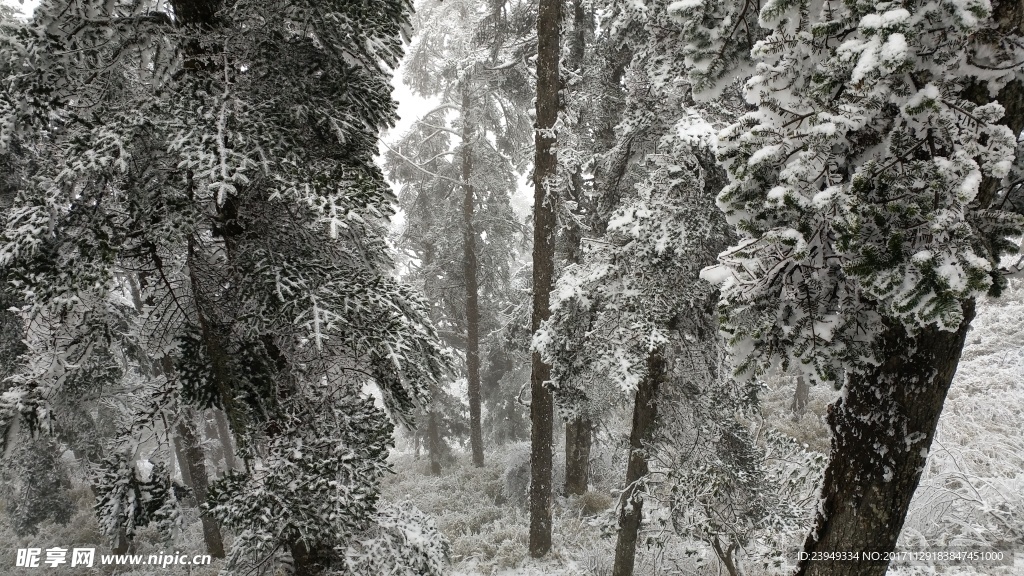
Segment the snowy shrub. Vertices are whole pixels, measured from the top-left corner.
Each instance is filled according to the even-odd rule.
[[[131,461],[123,453],[117,452],[103,461],[95,478],[97,493],[96,509],[102,531],[112,540],[122,533],[131,541],[139,528],[154,525],[168,540],[181,530],[181,510],[168,470],[163,463],[153,464],[147,461]]]
[[[19,445],[8,458],[0,461],[3,470],[0,475],[8,501],[7,507],[12,529],[19,536],[36,534],[41,523],[52,521],[63,525],[69,522],[74,512],[74,506],[70,494],[71,483],[66,468],[60,458],[60,449],[50,438],[39,438]]]
[[[802,445],[807,445],[808,449],[826,455],[830,452],[829,435],[824,419],[828,404],[834,400],[837,394],[834,387],[810,384],[803,413],[793,412],[794,391],[797,387],[793,381],[797,378],[790,375],[783,376],[777,375],[765,379],[765,386],[759,397],[760,401],[759,405],[762,418],[774,429]]]
[[[527,508],[529,501],[529,491],[531,476],[529,444],[519,443],[513,445],[507,458],[503,476],[504,482],[504,495],[507,501],[523,509]],[[552,484],[552,490],[556,493],[561,485],[559,479],[564,478],[564,458],[554,458],[552,462],[552,478],[556,479]],[[557,445],[554,449],[555,454],[561,453]]]
[[[611,496],[605,493],[588,491],[580,497],[579,501],[581,506],[580,511],[583,516],[593,516],[598,515],[606,511],[612,507],[614,502]]]
[[[783,569],[788,548],[797,544],[813,514],[819,477],[824,467],[824,456],[806,449],[795,442],[762,424],[751,432],[737,423],[730,434],[725,434],[713,454],[666,472],[667,481],[662,489],[668,491],[667,496],[655,493],[669,509],[665,513],[652,510],[652,524],[671,528],[674,536],[697,541],[711,548],[725,566],[755,566],[765,569]]]
[[[530,479],[530,457],[528,445],[519,445],[517,450],[511,454],[503,474],[503,489],[506,500],[524,509],[528,503]]]
[[[399,455],[391,457],[398,474],[385,480],[382,497],[389,501],[407,500],[434,519],[438,530],[450,543],[450,556],[457,569],[472,566],[472,572],[487,572],[522,567],[528,561],[528,516],[522,508],[513,501],[493,497],[504,493],[506,469],[523,458],[524,445],[513,444],[497,447],[489,453],[485,467],[478,468],[471,465],[466,454],[462,454],[455,466],[438,476],[420,474],[411,463],[415,461],[411,455]],[[558,546],[554,552],[553,561],[570,566],[573,559],[590,555],[607,556],[610,543],[600,539],[600,530],[593,525],[593,519],[581,519],[577,500],[555,497],[553,528]],[[561,480],[563,472],[558,472],[554,479]]]
[[[358,536],[345,550],[345,571],[338,574],[375,576],[385,574],[396,576],[439,576],[446,573],[450,545],[437,528],[433,519],[422,513],[411,504],[403,502],[396,505],[382,504],[378,508],[375,526],[368,533]]]

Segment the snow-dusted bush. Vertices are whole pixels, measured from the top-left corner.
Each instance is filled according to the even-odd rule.
[[[378,506],[376,522],[367,534],[355,538],[345,551],[345,571],[338,574],[361,574],[370,575],[387,574],[395,576],[437,576],[446,573],[450,545],[437,529],[434,521],[409,503],[404,502],[396,505],[383,504]]]

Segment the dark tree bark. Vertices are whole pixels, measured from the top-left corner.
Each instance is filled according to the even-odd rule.
[[[484,456],[481,423],[481,384],[479,340],[480,313],[479,309],[478,262],[476,252],[476,235],[474,225],[475,200],[473,187],[471,182],[472,170],[472,147],[473,133],[470,112],[471,107],[470,80],[468,72],[462,87],[462,185],[464,190],[463,209],[464,224],[463,233],[463,264],[465,288],[467,338],[466,345],[467,381],[470,418],[470,435],[473,465],[479,467],[484,466]]]
[[[131,540],[127,536],[123,528],[119,528],[117,533],[114,538],[111,549],[112,553],[116,555],[122,555],[131,552],[133,547]]]
[[[192,488],[193,484],[192,478],[187,463],[187,459],[183,443],[179,435],[175,435],[172,440],[174,455],[181,475],[182,481],[187,487]]]
[[[170,4],[172,6],[177,24],[184,27],[198,27],[202,29],[212,29],[215,24],[216,13],[221,9],[223,4],[221,0],[171,0]]]
[[[234,451],[233,440],[226,416],[223,411],[214,408],[213,412],[216,423],[218,437],[222,447],[226,466],[228,470],[237,470],[237,462]]]
[[[535,333],[550,314],[549,301],[554,269],[555,225],[554,199],[548,196],[546,180],[555,175],[557,160],[553,147],[554,141],[552,132],[559,109],[559,65],[561,5],[560,0],[540,0],[537,27],[538,40],[535,157],[534,176],[533,297],[531,330]],[[552,458],[553,404],[551,394],[545,384],[550,378],[550,366],[542,361],[540,354],[535,351],[532,356],[531,391],[531,476],[530,499],[530,555],[535,558],[545,556],[551,547],[552,511]]]
[[[442,446],[439,429],[437,421],[438,417],[436,411],[431,410],[428,416],[427,439],[427,449],[429,454],[430,464],[430,473],[433,475],[440,475],[442,471],[440,461]]]
[[[726,569],[730,576],[742,576],[742,573],[736,561],[736,553],[738,549],[738,543],[732,542],[724,549],[721,542],[717,535],[712,539],[712,546],[716,554]]]
[[[294,576],[317,576],[322,573],[329,567],[334,552],[328,547],[324,546],[310,547],[304,541],[296,541],[290,544],[290,550],[293,561]]]
[[[880,338],[882,364],[869,373],[848,375],[845,395],[829,407],[827,421],[832,433],[831,457],[824,476],[821,502],[814,526],[804,545],[804,551],[810,555],[823,552],[893,552],[913,495],[918,485],[944,401],[957,367],[969,325],[974,316],[974,302],[969,301],[964,304],[965,320],[956,332],[947,332],[931,326],[911,337],[900,325],[888,324]],[[885,576],[888,561],[862,560],[827,561],[800,561],[797,572],[801,576]]]
[[[593,425],[590,419],[585,417],[577,417],[566,423],[565,472],[565,480],[564,491],[566,495],[582,495],[587,491],[589,480],[589,463],[592,444],[592,429]]]
[[[646,451],[654,437],[657,415],[657,397],[662,384],[666,376],[666,363],[660,352],[653,352],[647,362],[647,375],[639,383],[635,398],[630,441],[630,455],[626,473],[625,488],[620,496],[617,538],[612,576],[633,576],[636,548],[642,519],[643,489],[642,484],[648,473],[648,460]]]
[[[883,363],[869,373],[849,376],[846,395],[829,407],[827,419],[832,435],[831,457],[824,476],[819,512],[804,545],[803,552],[892,552],[919,481],[949,387],[955,374],[969,326],[975,315],[975,301],[963,301],[964,321],[956,331],[946,332],[929,325],[912,337],[899,325],[887,324],[879,338]],[[993,97],[984,82],[966,83],[964,96],[980,105],[996,100],[1006,108],[1002,122],[1018,135],[1024,128],[1024,82],[1014,79]],[[797,576],[882,576],[887,572],[888,562],[803,560],[798,565]],[[1024,4],[1017,0],[993,1],[993,20],[998,34],[1024,35]],[[996,178],[984,178],[971,209],[984,209],[994,206],[1002,187]]]
[[[806,411],[806,408],[809,401],[809,396],[810,388],[809,383],[803,375],[797,375],[796,387],[793,399],[790,405],[790,409],[794,420],[798,420]]]
[[[593,424],[588,416],[581,415],[565,423],[565,468],[564,495],[582,495],[587,491],[589,480],[589,464],[592,445],[592,434]],[[572,0],[572,35],[568,40],[569,46],[568,55],[565,66],[581,78],[584,74],[584,61],[586,52],[587,38],[593,27],[593,17],[586,9],[582,0]],[[582,243],[583,231],[576,224],[570,224],[565,229],[566,259],[568,263],[579,263],[582,258]],[[568,192],[582,216],[586,216],[583,176],[581,167],[577,167],[572,176]],[[581,118],[584,111],[580,110]]]
[[[192,423],[188,421],[188,417],[182,417],[176,426],[175,430],[176,434],[182,441],[185,460],[182,470],[187,467],[192,481],[192,488],[197,502],[201,505],[206,502],[208,491],[208,477],[203,449]],[[214,517],[207,512],[201,512],[201,519],[204,539],[208,554],[216,558],[224,558],[225,554],[222,536],[218,525]],[[190,410],[185,414],[191,414]]]

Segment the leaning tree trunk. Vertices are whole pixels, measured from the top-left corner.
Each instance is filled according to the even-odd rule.
[[[647,375],[639,383],[635,398],[632,425],[630,436],[630,454],[627,467],[625,487],[620,497],[617,538],[612,576],[633,576],[636,548],[642,519],[643,494],[643,482],[648,473],[648,460],[646,451],[654,437],[657,414],[657,397],[662,383],[666,376],[665,361],[660,352],[653,352],[647,362]]]
[[[807,558],[814,558],[815,553],[844,552],[860,554],[860,559],[826,560],[800,560],[797,572],[798,576],[885,576],[888,561],[873,561],[864,557],[863,552],[890,552],[894,549],[913,495],[918,485],[945,398],[955,373],[970,323],[974,316],[974,301],[964,303],[964,321],[956,332],[942,331],[932,325],[911,337],[901,325],[888,325],[880,338],[882,363],[869,373],[848,375],[844,395],[828,409],[827,421],[832,433],[831,457],[824,476],[820,503],[812,532],[807,537],[803,550]]]
[[[535,157],[534,176],[533,297],[531,329],[535,333],[550,315],[549,300],[554,269],[555,229],[554,199],[549,197],[546,191],[548,180],[555,175],[557,161],[552,131],[557,117],[559,104],[559,47],[561,8],[561,0],[540,0],[537,27],[538,40]],[[536,351],[532,354],[531,392],[531,476],[530,499],[530,555],[535,558],[544,556],[551,549],[552,511],[552,464],[553,400],[546,384],[550,377],[550,368]]]
[[[465,290],[467,336],[466,347],[467,380],[470,420],[470,435],[473,465],[479,467],[484,466],[484,456],[481,423],[481,384],[479,338],[480,313],[479,309],[478,262],[476,254],[476,235],[474,225],[475,200],[473,187],[471,183],[472,169],[472,120],[470,116],[471,101],[470,90],[470,78],[468,72],[463,80],[462,93],[462,185],[464,190],[463,209],[464,224],[463,231],[463,263]]]
[[[185,461],[183,469],[187,466],[192,482],[192,488],[197,502],[201,505],[206,502],[208,491],[208,476],[205,461],[205,455],[198,437],[190,420],[191,410],[185,410],[185,414],[179,421],[176,427],[176,433],[183,443]],[[216,558],[225,558],[225,553],[221,533],[217,522],[209,512],[201,511],[201,520],[205,544],[209,555]]]
[[[931,326],[910,337],[900,326],[888,325],[881,337],[883,363],[869,373],[849,376],[845,396],[830,407],[827,418],[832,434],[832,453],[824,476],[820,505],[813,529],[805,541],[803,551],[809,557],[816,552],[886,552],[893,551],[921,475],[947,393],[956,371],[969,326],[975,314],[974,300],[963,302],[964,320],[955,332],[945,332]],[[1024,131],[1024,82],[1015,78],[993,96],[986,82],[967,83],[963,96],[981,105],[997,100],[1006,110],[1002,121],[1017,135]],[[797,576],[883,576],[887,570],[887,562],[850,561],[842,562],[804,559],[798,563]],[[1017,0],[998,0],[992,3],[992,18],[1000,34],[1024,36],[1024,4]],[[993,205],[1002,186],[997,178],[985,177],[971,209],[985,209]]]

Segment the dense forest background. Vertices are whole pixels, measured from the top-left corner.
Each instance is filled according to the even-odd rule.
[[[526,575],[745,575],[1024,574],[1024,286],[1020,282],[1024,228],[1024,6],[1018,0],[362,0],[43,0],[37,4],[0,6],[0,528],[0,572],[69,574]],[[96,548],[96,566],[45,565],[48,549]],[[148,566],[148,554],[209,554],[211,565]],[[25,551],[36,547],[42,568],[24,566]]]

